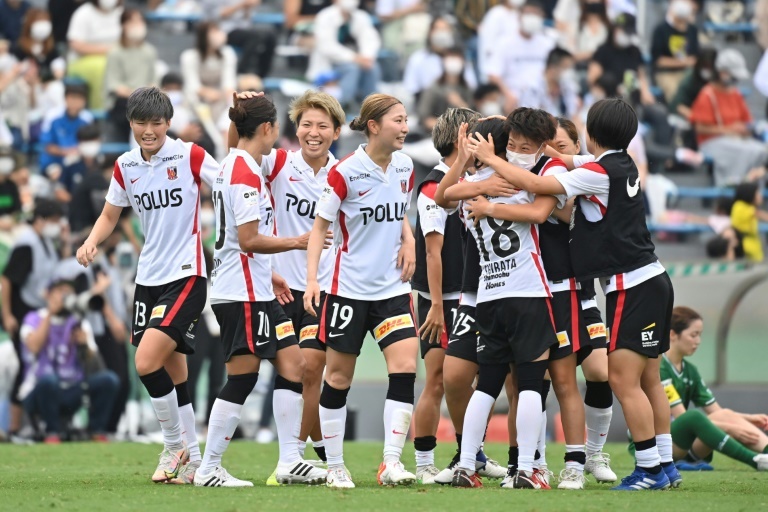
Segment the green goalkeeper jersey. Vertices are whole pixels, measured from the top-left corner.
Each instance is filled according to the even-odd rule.
[[[696,366],[684,359],[682,365],[680,373],[664,354],[660,366],[660,377],[671,407],[682,404],[687,410],[691,402],[698,407],[703,407],[715,403],[716,399],[711,391],[701,377]]]

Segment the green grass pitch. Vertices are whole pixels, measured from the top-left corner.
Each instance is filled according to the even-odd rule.
[[[299,510],[336,512],[341,510],[410,511],[495,511],[512,510],[524,512],[565,511],[729,512],[734,511],[754,512],[768,509],[768,473],[759,473],[748,467],[719,456],[714,457],[714,472],[684,473],[683,488],[667,491],[623,493],[609,492],[607,486],[590,482],[585,491],[517,491],[500,489],[497,481],[487,481],[484,489],[455,489],[436,486],[415,486],[408,488],[380,488],[374,479],[381,455],[381,443],[346,443],[346,462],[357,485],[357,489],[340,491],[317,487],[265,487],[264,482],[277,463],[277,446],[234,441],[224,458],[225,466],[234,476],[255,481],[256,487],[248,489],[201,488],[155,484],[149,482],[161,447],[154,445],[124,444],[65,444],[58,446],[0,446],[0,510],[16,512],[31,510],[121,511],[125,510],[196,511],[214,512]],[[618,475],[625,476],[631,470],[632,462],[623,445],[614,444],[607,447]],[[549,468],[558,472],[562,467],[563,446],[551,445],[548,450]],[[506,446],[489,444],[485,449],[490,456],[500,461],[506,461]],[[454,446],[443,444],[438,447],[437,464],[448,463]],[[413,447],[409,442],[404,451],[406,467],[413,470]]]

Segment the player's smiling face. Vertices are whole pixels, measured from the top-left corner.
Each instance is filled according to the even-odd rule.
[[[687,357],[692,355],[695,353],[701,342],[701,336],[703,329],[703,321],[700,319],[696,319],[691,322],[687,329],[683,330],[679,335],[673,331],[671,334],[671,341],[675,343],[682,354]]]
[[[405,138],[409,131],[407,123],[407,114],[404,106],[398,103],[390,108],[388,112],[382,117],[380,122],[376,124],[376,130],[375,134],[380,141],[382,146],[391,147],[393,151],[402,149],[404,144]]]
[[[554,148],[562,154],[571,155],[578,155],[580,152],[580,143],[578,142],[574,143],[564,128],[558,127],[555,139],[552,144]]]
[[[340,128],[335,128],[332,119],[325,111],[317,109],[309,109],[302,114],[297,127],[296,134],[300,144],[302,152],[305,158],[316,159],[326,156],[333,142],[339,138],[340,132]]]
[[[158,152],[165,142],[167,132],[170,127],[170,121],[163,119],[156,119],[152,120],[131,120],[130,125],[135,139],[143,152],[152,155]]]

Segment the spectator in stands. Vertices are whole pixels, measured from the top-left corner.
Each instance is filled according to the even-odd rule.
[[[673,0],[669,6],[665,20],[656,26],[653,32],[651,44],[651,55],[656,85],[662,90],[666,101],[671,102],[686,72],[695,65],[699,51],[698,30],[694,23],[694,5],[691,0]]]
[[[623,86],[622,95],[636,103],[639,101],[645,104],[653,104],[655,99],[650,90],[650,86],[641,50],[638,46],[639,40],[636,31],[636,23],[634,15],[621,13],[615,20],[610,40],[598,48],[589,64],[588,71],[588,83],[593,84],[601,75],[610,74]]]
[[[10,178],[11,174],[17,167],[15,155],[8,149],[0,150],[0,231],[9,231],[14,228],[21,212],[21,200],[18,187]]]
[[[54,39],[57,44],[66,44],[68,40],[68,30],[71,19],[75,11],[84,3],[89,0],[48,0],[48,10],[51,15],[51,19],[53,27],[53,33]]]
[[[40,156],[40,167],[44,172],[52,164],[57,164],[65,166],[75,162],[79,156],[77,145],[77,130],[83,126],[93,123],[95,117],[85,108],[87,99],[86,86],[78,84],[67,85],[65,92],[65,109],[52,113],[44,120],[40,141],[44,148]]]
[[[174,108],[174,112],[169,135],[187,142],[193,142],[201,146],[210,154],[216,154],[216,146],[212,139],[206,132],[196,115],[184,91],[184,82],[180,74],[172,72],[165,75],[161,80],[160,87],[169,97]],[[226,109],[222,114],[226,113]]]
[[[252,18],[262,0],[202,0],[203,12],[213,15],[218,22],[220,29],[227,34],[226,43],[231,47],[239,49],[240,55],[237,68],[238,74],[255,73],[263,77],[269,76],[278,35],[276,30],[272,25],[262,24],[254,24]]]
[[[122,0],[90,0],[78,8],[73,15],[69,26],[67,35],[69,48],[68,69],[70,76],[78,77],[88,83],[90,109],[102,110],[104,97],[103,91],[104,79],[108,53],[114,45],[118,44],[122,33],[120,19],[123,11]]]
[[[77,185],[82,181],[84,175],[92,171],[100,168],[101,144],[101,129],[96,123],[83,126],[78,129],[76,134],[78,155],[78,159],[69,165],[65,165],[59,178],[59,182],[64,188],[68,194],[72,194]],[[74,203],[79,207],[78,203]]]
[[[117,376],[112,372],[104,369],[99,357],[90,323],[66,308],[74,292],[74,284],[68,281],[59,280],[52,283],[47,290],[45,308],[32,311],[25,316],[21,329],[24,378],[20,393],[25,408],[30,417],[40,418],[45,424],[45,443],[58,444],[64,427],[61,423],[61,415],[73,415],[82,406],[82,399],[86,389],[90,400],[88,429],[94,439],[105,440],[104,435],[119,383]]]
[[[555,26],[561,34],[561,44],[572,53],[578,63],[586,63],[591,59],[597,49],[606,42],[610,33],[610,24],[606,10],[606,4],[604,0],[559,0],[554,11]]]
[[[734,199],[726,197],[719,197],[715,205],[715,212],[707,218],[707,223],[715,233],[714,237],[707,241],[706,246],[707,255],[712,258],[721,258],[727,261],[732,261],[738,258],[744,258],[744,253],[741,238],[733,228],[730,217]]]
[[[573,118],[578,112],[580,107],[579,90],[574,67],[575,61],[572,55],[566,50],[559,48],[554,48],[548,55],[544,73],[540,80],[531,86],[526,86],[521,93],[518,106],[523,107],[542,109],[558,117]]]
[[[375,0],[375,13],[381,23],[380,29],[383,47],[396,53],[403,62],[416,51],[424,47],[431,22],[431,18],[427,12],[427,0]]]
[[[486,117],[505,114],[504,103],[504,99],[500,88],[494,84],[483,84],[476,88],[473,95],[474,109]]]
[[[506,101],[505,110],[509,111],[518,103],[520,96],[525,88],[535,86],[539,81],[545,70],[548,53],[555,47],[555,40],[548,34],[544,32],[544,7],[536,0],[529,0],[521,7],[519,30],[511,32],[502,40],[498,42],[499,51],[492,54],[492,60],[479,66],[489,72],[488,81],[499,86],[503,93]]]
[[[196,29],[196,40],[195,47],[183,51],[180,57],[181,71],[184,83],[186,97],[202,102],[211,108],[215,120],[228,105],[236,86],[237,68],[237,57],[233,48],[226,44],[227,36],[217,24],[209,22],[199,23]]]
[[[466,65],[463,52],[459,47],[444,52],[442,66],[444,71],[441,77],[431,86],[422,93],[419,99],[417,111],[420,124],[427,133],[431,133],[438,117],[450,107],[459,108],[471,108],[472,102],[472,92],[464,78],[464,72]]]
[[[41,199],[37,201],[30,226],[22,231],[15,239],[7,264],[0,279],[1,300],[3,328],[11,337],[21,365],[21,339],[19,335],[20,326],[29,312],[45,307],[46,303],[46,288],[53,278],[56,265],[60,258],[55,242],[61,235],[62,227],[60,222],[63,214],[61,206],[55,202]],[[22,416],[21,402],[18,393],[24,375],[19,371],[10,396],[12,406],[9,433],[13,435],[20,429]]]
[[[372,22],[370,15],[359,7],[359,0],[335,0],[334,4],[318,13],[315,24],[315,47],[311,55],[307,77],[312,81],[322,74],[332,70],[339,74],[340,96],[339,101],[347,109],[355,100],[361,100],[376,90],[381,74],[377,59],[381,43],[379,35]]]
[[[95,164],[87,168],[80,181],[74,188],[72,195],[72,204],[78,207],[69,209],[69,222],[72,232],[76,236],[85,232],[85,237],[98,218],[103,207],[110,180],[114,169],[114,159],[97,159]]]
[[[157,60],[157,51],[154,46],[146,42],[147,30],[146,22],[141,12],[135,9],[127,9],[122,14],[120,19],[122,31],[119,44],[113,47],[107,55],[104,89],[105,94],[104,103],[105,109],[109,111],[109,119],[115,131],[116,139],[122,142],[128,141],[130,137],[130,127],[126,117],[126,111],[127,99],[133,91],[139,87],[157,84],[155,72]]]
[[[438,80],[444,74],[443,63],[443,54],[448,50],[457,46],[458,42],[458,36],[451,22],[445,17],[435,17],[432,21],[427,39],[426,46],[412,54],[408,60],[404,71],[403,84],[406,89],[418,99],[419,95]],[[465,66],[463,78],[471,90],[477,87],[477,79],[472,66]]]
[[[757,182],[749,181],[738,184],[736,188],[734,202],[731,211],[731,223],[739,236],[745,257],[752,262],[762,262],[764,258],[762,244],[759,232],[759,221],[768,222],[768,212],[761,210],[763,195],[762,191]]]
[[[332,5],[333,0],[285,0],[283,3],[283,10],[285,18],[285,28],[289,30],[289,34],[291,43],[305,50],[311,51],[314,46],[314,23],[316,15],[323,9]]]
[[[714,48],[703,48],[699,53],[693,68],[688,70],[682,80],[674,97],[669,105],[670,112],[678,114],[687,120],[691,115],[691,107],[702,89],[707,84],[715,77],[715,62],[717,55],[717,50]]]
[[[17,41],[21,34],[24,17],[31,6],[27,0],[0,0],[0,37],[14,43]]]
[[[460,2],[456,2],[453,6],[453,14],[458,21],[458,28],[462,35],[463,39],[468,40],[468,44],[471,45],[485,16],[490,9],[505,0],[464,0]]]
[[[480,57],[478,63],[484,65],[494,60],[494,53],[499,50],[499,41],[504,39],[508,34],[519,30],[520,9],[526,0],[506,0],[488,10],[482,20],[478,33],[478,53]],[[482,80],[487,80],[489,70],[482,67],[478,71]]]
[[[42,9],[32,8],[27,11],[20,36],[13,48],[13,52],[19,61],[29,59],[36,64],[41,80],[53,74],[51,67],[54,62],[62,59],[55,47],[55,43],[52,34],[52,26],[50,14]]]
[[[12,138],[11,145],[17,150],[22,150],[25,142],[29,139],[29,118],[33,96],[34,84],[39,80],[36,68],[27,62],[19,63],[13,55],[3,51],[8,49],[7,41],[0,40],[0,107],[7,129],[10,133]]]
[[[751,169],[764,166],[768,157],[768,151],[764,144],[752,138],[751,128],[752,116],[740,91],[737,86],[738,81],[748,79],[749,75],[744,58],[736,49],[724,49],[719,51],[715,63],[715,75],[708,85],[703,87],[692,106],[690,119],[696,130],[699,150],[713,160],[715,184],[719,186],[734,185],[742,182]]]

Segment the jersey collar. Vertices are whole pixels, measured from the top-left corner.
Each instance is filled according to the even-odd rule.
[[[177,144],[178,140],[170,137],[166,135],[166,139],[163,145],[157,153],[150,158],[149,163],[154,163],[160,161],[165,157],[176,152],[180,151],[179,144]],[[139,157],[142,161],[146,162],[141,155],[141,148],[139,148]]]
[[[616,153],[620,153],[624,150],[607,150],[597,158],[594,160],[597,162],[604,158],[605,156]]]
[[[365,151],[367,144],[360,144],[355,153],[364,169],[388,184],[389,181],[387,173],[374,162]],[[394,159],[394,152],[392,157]],[[392,161],[391,159],[390,164],[391,166]]]
[[[441,158],[438,163],[433,169],[441,172],[445,174],[446,173],[450,170],[450,166],[447,165],[444,158]]]
[[[291,160],[291,164],[299,171],[305,173],[313,178],[319,178],[325,174],[336,164],[337,160],[331,152],[328,153],[328,161],[319,171],[316,176],[312,168],[304,159],[301,150],[293,151],[293,157]]]

